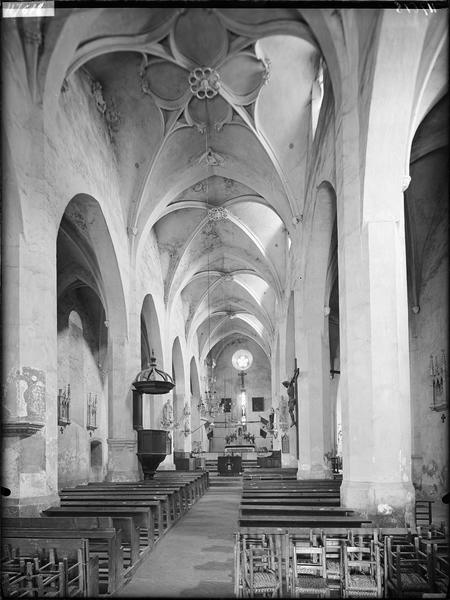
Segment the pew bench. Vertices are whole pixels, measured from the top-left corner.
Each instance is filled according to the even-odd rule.
[[[149,507],[151,511],[151,516],[148,531],[148,539],[146,545],[152,547],[156,540],[162,536],[163,528],[163,516],[160,499],[147,499],[137,498],[131,494],[127,497],[114,498],[108,497],[94,497],[81,493],[72,495],[60,497],[60,506],[71,506],[114,507],[114,506],[121,507],[136,506]],[[158,536],[156,536],[156,525],[158,529]]]
[[[126,574],[127,568],[134,565],[140,556],[140,529],[144,528],[146,537],[150,519],[150,508],[146,507],[123,507],[119,506],[105,507],[101,506],[97,507],[83,506],[66,506],[50,508],[43,511],[44,516],[49,518],[62,517],[108,516],[112,518],[114,529],[117,533],[120,549],[114,552],[120,557],[117,561],[120,566],[115,570],[119,572],[120,576],[118,577],[114,587],[116,589],[123,584],[123,578]],[[89,530],[93,532],[94,539],[96,534],[96,530]],[[102,529],[97,531],[98,535],[101,536]],[[107,570],[110,572],[110,565]],[[100,555],[104,558],[104,553]],[[113,578],[110,574],[110,580]]]
[[[153,481],[168,481],[172,482],[180,480],[178,479],[181,474],[181,480],[190,482],[196,489],[197,500],[204,494],[209,486],[209,481],[208,472],[204,472],[197,474],[185,473],[173,471],[156,471]]]
[[[293,515],[325,515],[329,516],[333,515],[338,516],[349,516],[354,515],[354,510],[348,508],[340,507],[315,506],[281,505],[278,503],[266,504],[248,504],[245,502],[241,502],[239,509],[239,515],[246,515],[250,514],[259,515],[284,515],[288,516]]]
[[[118,487],[106,486],[84,486],[60,491],[60,494],[69,494],[82,493],[113,498],[128,497],[132,495],[137,499],[145,499],[151,496],[155,499],[165,497],[168,502],[169,510],[166,512],[167,524],[175,522],[184,512],[180,492],[171,488],[154,488],[128,487],[122,486]]]
[[[86,486],[78,486],[72,489],[86,489],[100,491],[105,490],[118,492],[125,490],[140,492],[155,492],[166,493],[174,497],[177,508],[177,515],[180,516],[186,512],[190,507],[190,503],[192,503],[191,490],[188,485],[183,485],[155,482],[149,479],[149,483],[140,482],[131,484],[126,482],[112,483],[108,482],[96,483],[90,483]]]
[[[75,489],[59,493],[61,502],[67,502],[81,498],[94,501],[102,501],[106,500],[117,501],[140,500],[150,502],[149,506],[157,506],[153,503],[157,502],[160,506],[156,522],[158,525],[158,536],[160,531],[163,532],[169,528],[171,524],[176,518],[175,497],[166,493],[153,493],[142,491],[127,490],[119,491],[115,490],[107,491],[80,489]],[[165,528],[163,527],[164,521],[165,517]]]
[[[189,473],[179,473],[186,478],[191,477],[195,477],[195,482],[197,480],[201,496],[205,493],[209,486],[209,474],[207,471],[203,471],[194,475]],[[163,481],[169,479],[175,479],[176,475],[176,471],[157,471],[155,474],[154,479]]]
[[[317,515],[317,513],[313,515],[291,515],[281,514],[259,515],[239,515],[239,526],[244,527],[253,525],[257,525],[271,527],[279,527],[283,528],[294,527],[321,528],[333,526],[345,528],[360,527],[365,523],[371,525],[371,521],[363,517],[351,516]]]
[[[241,503],[249,506],[253,505],[255,506],[275,503],[279,506],[310,506],[319,507],[321,506],[329,508],[341,508],[339,502],[327,500],[321,503],[319,499],[310,498],[282,497],[277,498],[263,496],[263,497],[246,496],[242,498]]]
[[[340,507],[340,498],[329,498],[313,497],[294,494],[287,494],[283,492],[278,493],[274,492],[270,494],[248,493],[242,494],[242,501],[247,503],[250,500],[263,500],[268,503],[272,503],[280,501],[287,505],[288,503],[302,505],[316,505],[333,506]]]
[[[292,489],[280,487],[279,488],[267,489],[262,490],[258,488],[244,488],[242,491],[243,494],[247,494],[270,495],[270,494],[283,492],[287,494],[296,494],[300,497],[323,498],[335,498],[340,499],[340,495],[339,491],[329,491],[307,490]]]

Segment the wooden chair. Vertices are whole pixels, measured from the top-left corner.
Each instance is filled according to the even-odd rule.
[[[244,547],[242,552],[243,572],[243,597],[281,597],[282,583],[281,555],[276,556],[272,547],[252,547]]]
[[[54,549],[50,549],[47,553],[41,552],[31,560],[21,558],[17,560],[18,565],[14,565],[14,561],[9,560],[2,563],[2,596],[7,597],[36,597],[41,598],[56,597],[65,598],[90,596],[92,592],[98,592],[98,587],[88,589],[84,571],[85,565],[82,548],[78,550],[76,560],[70,560],[66,557],[58,560]],[[92,577],[92,567],[95,562],[98,570],[98,557],[89,560],[88,573]]]
[[[415,597],[427,594],[432,593],[432,585],[429,578],[429,560],[423,553],[418,551],[417,547],[413,544],[396,545],[393,549],[391,539],[388,535],[386,539],[386,547],[385,547],[387,567],[387,576],[385,579],[385,589],[387,593],[399,598]]]
[[[416,500],[415,505],[415,519],[416,527],[423,525],[427,526],[432,524],[432,505],[435,501],[427,500]]]
[[[344,598],[357,597],[373,597],[377,598],[381,597],[381,580],[379,548],[372,539],[368,546],[359,544],[355,546],[344,544],[342,547],[343,558],[342,562],[343,568],[343,585],[342,589]]]
[[[344,529],[339,533],[326,533],[322,531],[320,538],[321,542],[325,549],[326,573],[328,585],[331,589],[342,591],[342,557],[341,546],[348,541],[348,531]]]
[[[241,531],[236,534],[235,543],[235,595],[238,597],[243,597],[246,586],[246,569],[248,566],[244,559],[244,552],[250,549],[270,550],[270,557],[271,561],[269,565],[270,569],[275,569],[275,552],[276,542],[273,540],[278,536],[275,534],[267,534],[256,531],[243,533]]]
[[[449,590],[449,568],[448,547],[446,555],[439,555],[437,548],[433,547],[432,557],[433,563],[433,568],[432,572],[433,576],[433,586],[436,592],[441,593],[448,594]]]
[[[319,547],[293,544],[291,547],[292,556],[291,579],[289,589],[291,597],[318,597],[323,598],[330,597],[330,590],[327,584],[325,550],[323,546]]]
[[[79,540],[53,539],[43,537],[34,539],[19,538],[13,543],[3,544],[2,551],[4,558],[1,565],[2,569],[2,593],[4,597],[98,597],[99,561],[98,555],[89,557],[89,547],[88,540],[84,539]]]
[[[428,560],[428,579],[434,592],[438,593],[447,592],[449,584],[449,574],[448,563],[449,549],[448,544],[443,542],[442,539],[430,539],[417,537],[415,541],[417,547],[420,552],[427,556]]]

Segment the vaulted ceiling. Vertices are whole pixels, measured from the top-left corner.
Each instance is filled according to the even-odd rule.
[[[160,254],[165,300],[170,311],[181,299],[188,342],[197,336],[202,357],[215,345],[235,336],[253,338],[269,356],[273,347],[276,309],[282,298],[286,282],[293,219],[302,212],[306,172],[306,151],[312,135],[311,106],[313,89],[319,74],[320,54],[311,31],[296,9],[144,9],[111,10],[106,21],[96,20],[77,49],[67,77],[83,68],[97,84],[94,88],[98,109],[108,111],[121,185],[122,209],[129,227],[136,231],[136,246],[141,249],[151,231],[155,237]]]

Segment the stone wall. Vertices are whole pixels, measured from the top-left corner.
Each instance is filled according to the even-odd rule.
[[[410,249],[408,258],[410,262],[409,293],[409,315],[412,417],[413,437],[413,482],[417,492],[417,498],[439,499],[448,489],[448,397],[436,396],[438,405],[447,402],[447,407],[437,411],[431,409],[433,402],[433,390],[430,372],[430,355],[437,356],[439,361],[443,350],[448,361],[448,177],[444,164],[448,166],[448,154],[446,148],[429,153],[411,165],[411,183],[406,195],[407,210],[412,213],[414,260]],[[417,301],[412,298],[411,272],[414,268],[416,273]],[[418,300],[418,307],[412,308]]]

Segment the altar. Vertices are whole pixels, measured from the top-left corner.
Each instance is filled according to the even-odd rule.
[[[224,452],[228,454],[239,454],[251,452],[256,452],[256,449],[254,444],[227,444],[229,445],[225,445]]]
[[[224,450],[226,454],[237,453],[235,454],[239,454],[252,452],[256,452],[255,440],[254,436],[247,432],[242,432],[241,428],[239,427],[238,431],[226,436],[225,441],[225,445]]]

